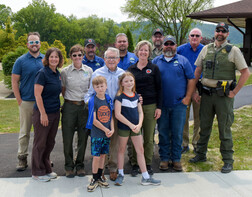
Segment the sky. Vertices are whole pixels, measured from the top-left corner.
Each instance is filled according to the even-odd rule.
[[[49,5],[54,3],[56,10],[56,12],[64,15],[68,17],[69,16],[73,14],[75,16],[79,19],[79,18],[83,18],[87,17],[91,15],[96,15],[100,18],[109,18],[114,20],[115,22],[120,23],[123,21],[132,20],[127,17],[127,14],[123,14],[120,9],[120,7],[125,5],[126,1],[127,0],[45,0]],[[0,4],[3,4],[10,7],[15,14],[18,11],[22,8],[27,7],[32,0],[0,0]],[[240,0],[215,0],[214,3],[214,7],[215,7],[239,1]]]

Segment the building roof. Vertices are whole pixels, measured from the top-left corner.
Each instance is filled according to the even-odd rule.
[[[190,14],[188,17],[195,19],[211,22],[217,23],[220,22],[225,22],[229,24],[229,25],[233,25],[228,21],[228,17],[236,26],[244,28],[246,27],[246,21],[247,17],[252,19],[252,0],[241,0],[243,1],[239,1],[225,5],[210,9],[203,11]]]

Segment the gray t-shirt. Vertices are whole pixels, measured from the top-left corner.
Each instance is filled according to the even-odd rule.
[[[102,100],[95,96],[94,99],[94,112],[96,112],[96,119],[103,124],[106,128],[110,129],[111,116],[111,112],[110,107],[106,100],[107,99]],[[101,130],[95,126],[93,124],[91,131],[91,137],[102,138],[106,137],[105,132]]]

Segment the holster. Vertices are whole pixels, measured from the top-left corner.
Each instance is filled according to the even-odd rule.
[[[200,80],[199,80],[196,85],[197,88],[200,96],[202,95],[202,92],[203,86]]]

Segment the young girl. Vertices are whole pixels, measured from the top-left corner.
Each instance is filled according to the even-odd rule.
[[[160,185],[161,181],[153,179],[148,173],[146,168],[145,157],[144,159],[143,139],[140,130],[142,126],[143,118],[143,113],[141,105],[139,101],[139,97],[135,91],[135,80],[133,74],[129,72],[125,72],[119,79],[119,90],[116,98],[115,99],[115,116],[118,120],[119,149],[118,150],[118,176],[115,182],[115,185],[121,186],[124,179],[124,173],[123,169],[124,161],[124,154],[129,136],[130,136],[136,151],[137,155],[137,160],[140,167],[142,173],[142,177],[141,184],[144,185]]]

